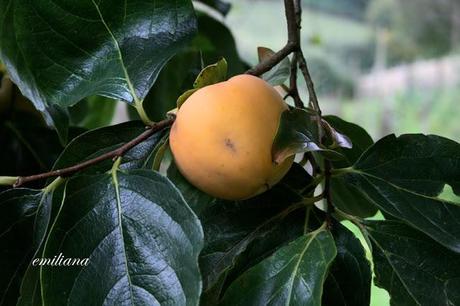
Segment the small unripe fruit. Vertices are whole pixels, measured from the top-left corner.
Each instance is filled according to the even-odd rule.
[[[189,97],[179,110],[177,116],[170,133],[170,146],[179,170],[194,186],[209,194],[218,198],[233,200],[246,199],[261,193],[274,185],[286,174],[293,162],[293,157],[287,159],[279,165],[274,164],[272,160],[272,145],[277,132],[282,112],[288,107],[274,88],[264,81],[256,77],[248,75],[239,75],[226,81],[202,88]]]

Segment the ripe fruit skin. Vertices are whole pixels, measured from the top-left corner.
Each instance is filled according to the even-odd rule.
[[[218,198],[233,200],[245,199],[259,194],[275,184],[286,174],[293,162],[293,157],[276,166],[272,161],[271,148],[277,131],[281,114],[288,107],[274,88],[264,81],[256,77],[248,75],[238,75],[226,81],[202,88],[189,97],[179,110],[177,116],[170,133],[170,146],[180,172],[195,186],[205,192]]]

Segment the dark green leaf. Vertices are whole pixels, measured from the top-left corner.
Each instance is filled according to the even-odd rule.
[[[184,198],[188,204],[198,216],[201,216],[201,213],[211,205],[215,200],[213,197],[203,192],[195,187],[187,181],[179,171],[177,167],[173,161],[167,171],[167,176],[174,184],[180,191]]]
[[[54,165],[53,169],[60,169],[66,167],[71,166],[88,159],[94,158],[102,154],[115,149],[123,145],[145,131],[145,126],[140,122],[128,122],[120,124],[89,131],[74,139],[64,150]],[[147,140],[136,146],[130,150],[123,156],[121,168],[125,169],[142,168],[146,160],[149,156],[164,133],[160,132],[154,135]],[[84,173],[95,173],[107,171],[112,167],[112,160],[107,161],[99,163],[85,170]]]
[[[156,79],[159,72],[168,59],[180,50],[196,30],[196,21],[191,0],[158,0],[153,2],[125,1],[81,1],[73,2],[58,0],[51,4],[47,1],[35,1],[27,0],[18,2],[4,1],[0,3],[0,58],[6,65],[13,80],[21,89],[22,93],[34,103],[38,110],[44,113],[48,123],[53,125],[60,131],[61,138],[65,139],[66,120],[64,107],[69,106],[91,95],[101,95],[139,105]]]
[[[73,106],[69,108],[69,112],[71,120],[72,125],[79,126],[88,129],[93,129],[109,125],[112,120],[117,102],[115,100],[100,96],[91,96],[79,102]]]
[[[0,284],[0,305],[15,305],[19,294],[19,288],[21,283],[21,279],[27,266],[35,251],[33,241],[34,217],[40,203],[40,199],[42,195],[40,191],[28,189],[13,189],[0,193],[0,243],[2,250],[0,253]]]
[[[460,206],[437,197],[447,183],[458,194],[460,190],[460,144],[442,137],[430,135],[409,134],[398,137],[391,135],[384,138],[368,149],[352,168],[343,171],[346,182],[356,187],[365,194],[368,199],[387,214],[405,221],[428,235],[440,243],[454,251],[460,252]]]
[[[267,72],[262,75],[262,78],[270,84],[274,86],[284,84],[288,78],[290,74],[290,62],[288,57],[285,57],[281,62],[276,65]],[[268,48],[262,47],[258,47],[258,51],[259,63],[270,57],[276,52]]]
[[[19,189],[15,189],[4,192],[0,196],[0,201],[3,205],[1,214],[4,219],[0,222],[5,228],[9,227],[7,231],[3,231],[1,244],[9,258],[1,261],[5,268],[1,271],[10,271],[14,267],[16,275],[12,276],[5,273],[6,278],[11,277],[8,282],[11,282],[7,291],[11,302],[14,298],[14,303],[6,303],[9,304],[15,304],[17,299],[19,305],[37,305],[40,294],[38,284],[38,271],[30,265],[30,260],[36,257],[43,244],[50,223],[56,211],[54,209],[60,202],[62,194],[62,189],[57,188],[63,180],[57,179],[47,188],[43,190]],[[17,257],[13,256],[10,252],[16,252]],[[21,296],[19,300],[18,299],[19,292]]]
[[[390,293],[392,305],[460,305],[460,293],[458,289],[460,285],[460,255],[449,250],[438,244],[429,237],[405,224],[398,221],[370,221],[365,224],[370,236],[373,247],[373,255],[376,277],[376,284],[385,289]]]
[[[342,133],[337,130],[327,121],[322,118],[322,125],[323,127],[326,131],[326,136],[330,137],[330,139],[332,142],[331,147],[338,148],[352,149],[354,147],[353,146],[352,142],[348,136]]]
[[[341,168],[348,167],[355,163],[362,154],[374,143],[370,135],[361,127],[353,123],[344,120],[336,116],[329,115],[323,117],[335,130],[347,136],[351,140],[352,144],[352,148],[336,148],[340,153],[345,156],[345,160],[338,162],[333,163],[335,168]]]
[[[66,197],[47,240],[44,257],[49,258],[61,253],[67,258],[89,258],[89,264],[85,266],[42,266],[43,299],[46,305],[118,305],[122,304],[139,305],[196,305],[199,299],[201,283],[198,265],[198,255],[201,249],[203,236],[200,223],[178,191],[168,180],[159,174],[148,170],[116,171],[112,170],[111,174],[106,173],[101,175],[76,177],[67,184]]]
[[[341,305],[366,306],[370,305],[370,294],[371,278],[372,274],[370,264],[366,257],[365,251],[360,241],[344,226],[337,222],[334,222],[331,231],[334,238],[337,250],[337,255],[332,265],[324,286],[323,292],[323,301],[322,305],[339,306]]]
[[[236,280],[232,284],[226,292],[223,299],[222,305],[321,305],[321,300],[323,283],[326,277],[328,269],[336,254],[333,237],[330,233],[324,230],[319,230],[301,237],[280,249],[272,255],[247,271]]]
[[[354,186],[349,184],[345,181],[343,177],[331,177],[331,195],[334,206],[338,208],[342,211],[348,214],[358,216],[362,218],[365,218],[373,216],[377,213],[378,209],[376,205],[366,197],[366,195],[358,188]]]
[[[348,136],[353,144],[352,148],[336,148],[345,158],[340,161],[335,161],[332,163],[335,168],[343,168],[350,167],[364,152],[369,147],[373,144],[373,140],[364,129],[357,125],[346,121],[336,116],[325,116],[324,118],[335,130]],[[334,177],[331,181],[332,198],[334,205],[343,211],[349,214],[358,216],[363,218],[373,216],[378,210],[376,206],[370,201],[356,188],[347,184],[342,177]]]
[[[205,245],[200,257],[200,266],[203,276],[204,286],[204,290],[211,288],[218,280],[222,274],[233,268],[235,261],[247,248],[250,244],[273,231],[276,232],[279,223],[294,209],[300,207],[294,207],[293,204],[301,202],[302,198],[285,187],[278,186],[265,193],[252,199],[238,202],[226,201],[214,201],[211,206],[201,212],[200,217],[205,233]],[[283,243],[287,240],[282,240],[278,243]]]
[[[322,150],[318,144],[318,128],[316,118],[311,116],[305,110],[294,108],[296,109],[287,110],[282,113],[279,126],[272,149],[273,160],[279,164],[288,157],[301,152],[318,151]]]
[[[228,12],[229,12],[231,8],[231,4],[226,1],[220,0],[197,0],[215,9],[221,13],[222,15],[226,16]]]

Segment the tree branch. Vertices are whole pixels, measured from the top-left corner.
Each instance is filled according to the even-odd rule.
[[[287,43],[283,48],[265,60],[257,64],[257,65],[250,69],[245,72],[247,74],[253,75],[255,76],[259,76],[268,71],[280,62],[295,50],[298,49],[296,45],[292,43]]]
[[[14,184],[13,187],[18,187],[28,182],[59,176],[64,177],[69,176],[75,173],[105,160],[112,159],[122,156],[128,151],[140,143],[144,141],[157,132],[169,126],[174,122],[174,118],[170,118],[154,124],[148,127],[148,129],[130,141],[118,148],[114,150],[101,155],[97,157],[69,167],[61,169],[51,171],[44,173],[29,176],[19,177]]]
[[[309,94],[309,99],[310,105],[318,114],[320,118],[321,116],[321,111],[316,93],[314,83],[311,76],[307,63],[302,51],[299,51],[299,67],[304,77],[307,87]]]

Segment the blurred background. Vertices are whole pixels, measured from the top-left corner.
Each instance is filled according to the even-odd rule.
[[[460,37],[460,0],[320,0],[303,0],[302,33],[303,48],[311,70],[324,112],[338,115],[365,127],[375,140],[389,133],[434,133],[460,141]],[[224,20],[233,33],[241,58],[253,66],[257,61],[256,46],[263,46],[277,50],[285,44],[286,34],[283,0],[233,0],[231,9]],[[307,92],[303,89],[304,98]]]

